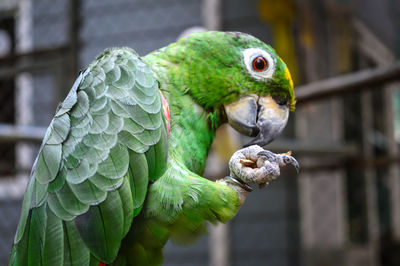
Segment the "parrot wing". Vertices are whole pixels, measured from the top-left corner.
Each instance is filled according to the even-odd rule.
[[[47,131],[33,168],[24,199],[21,216],[10,257],[9,265],[98,265],[99,261],[109,263],[117,256],[121,241],[130,229],[134,217],[140,212],[144,202],[149,182],[157,179],[165,171],[167,158],[167,139],[166,122],[163,113],[159,85],[151,69],[129,48],[106,50],[85,71],[80,74],[67,97],[60,105]]]

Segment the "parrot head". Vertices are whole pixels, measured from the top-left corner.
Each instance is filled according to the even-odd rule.
[[[165,48],[171,56],[171,70],[176,65],[185,70],[172,73],[172,78],[184,80],[184,90],[188,93],[202,106],[208,110],[220,109],[224,117],[231,126],[243,134],[255,138],[250,144],[265,145],[274,139],[283,129],[287,123],[289,112],[294,110],[295,100],[293,84],[289,70],[283,61],[271,47],[253,36],[237,32],[219,32],[212,31],[192,34]]]

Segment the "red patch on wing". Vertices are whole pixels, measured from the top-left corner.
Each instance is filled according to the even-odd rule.
[[[106,266],[106,264],[102,262],[101,263],[100,261],[98,266]]]
[[[162,100],[163,112],[165,117],[167,121],[167,125],[168,135],[169,135],[171,129],[170,118],[170,112],[169,105],[163,94],[160,89],[161,98]]]

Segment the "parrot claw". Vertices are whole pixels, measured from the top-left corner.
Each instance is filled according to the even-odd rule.
[[[285,165],[290,164],[294,167],[295,167],[297,173],[299,173],[299,171],[300,167],[298,162],[294,157],[290,155],[292,153],[290,152],[282,154],[275,154],[270,151],[266,150],[264,150],[260,152],[257,155],[265,157],[268,161],[273,162],[279,161],[279,166],[282,167],[287,166]]]
[[[229,166],[231,173],[231,178],[236,179],[245,184],[257,184],[261,189],[277,178],[280,174],[280,168],[290,164],[294,166],[297,172],[299,171],[299,165],[296,159],[291,156],[291,152],[280,154],[276,154],[270,151],[264,149],[257,145],[253,145],[237,151],[230,159]]]
[[[276,154],[273,153],[273,152],[266,150],[262,150],[264,151],[260,151],[257,155],[259,156],[263,156],[265,157],[270,161],[276,158],[277,157]]]
[[[294,167],[295,167],[297,173],[299,173],[300,167],[298,161],[293,157],[292,156],[283,154],[284,155],[280,155],[284,165],[290,164]]]

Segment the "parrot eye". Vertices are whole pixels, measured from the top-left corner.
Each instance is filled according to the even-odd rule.
[[[268,65],[266,59],[264,57],[260,56],[259,56],[255,58],[254,57],[252,65],[254,70],[258,71],[262,71],[266,69]]]
[[[266,51],[260,48],[248,48],[243,51],[243,56],[244,64],[248,72],[251,76],[257,80],[264,82],[272,77],[275,70],[275,60],[273,56]]]

